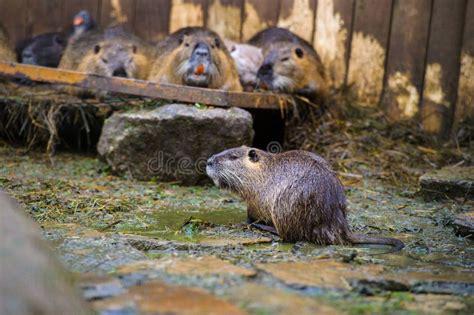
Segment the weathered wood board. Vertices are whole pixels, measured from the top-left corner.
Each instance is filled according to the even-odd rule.
[[[170,19],[169,18],[170,26],[170,32],[174,32],[184,27],[191,26],[205,26],[206,17],[207,1],[205,0],[172,0],[171,4]]]
[[[245,0],[244,5],[244,16],[242,28],[242,41],[247,41],[254,35],[258,32],[266,28],[276,25],[278,20],[279,0]]]
[[[147,40],[153,41],[157,41],[163,38],[169,33],[170,21],[171,0],[160,0],[158,4],[155,0],[136,0],[136,4],[135,13],[136,15],[134,28],[137,35]]]
[[[102,4],[100,12],[100,23],[102,27],[105,27],[119,23],[125,27],[128,30],[134,32],[135,16],[135,0],[102,0],[101,3]]]
[[[382,106],[387,114],[388,118],[392,121],[411,119],[419,115],[420,108],[420,104],[423,86],[425,60],[429,30],[432,0],[406,0],[394,2],[390,41],[388,52]]]
[[[436,0],[433,4],[431,23],[425,74],[422,107],[422,124],[425,131],[436,136],[447,136],[451,127],[458,86],[462,40],[467,0]]]
[[[314,20],[317,0],[280,0],[280,5],[278,21],[277,25],[288,29],[309,42],[312,42],[314,31]]]
[[[210,0],[208,6],[208,14],[206,26],[218,33],[221,37],[236,41],[240,41],[242,22],[242,10],[243,0]]]
[[[357,101],[362,105],[376,107],[378,105],[382,92],[385,69],[386,50],[389,36],[392,4],[392,0],[357,0],[355,8],[355,16],[352,39],[347,83],[352,86],[352,90]]]

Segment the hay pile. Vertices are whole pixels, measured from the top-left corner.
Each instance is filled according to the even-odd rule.
[[[389,123],[380,109],[355,106],[353,102],[344,96],[336,96],[330,105],[323,109],[310,105],[305,119],[293,119],[288,125],[285,145],[286,149],[300,149],[313,151],[328,159],[343,178],[355,180],[368,176],[387,180],[394,184],[402,185],[408,182],[413,183],[428,169],[438,168],[448,165],[474,165],[474,127],[467,122],[458,126],[455,131],[447,142],[439,142],[422,131],[421,126],[411,122]]]

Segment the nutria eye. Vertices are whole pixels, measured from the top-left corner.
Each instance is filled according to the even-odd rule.
[[[236,155],[230,155],[229,158],[231,160],[237,160],[239,157]]]
[[[108,60],[103,58],[102,57],[102,61],[107,64],[108,62]]]
[[[220,42],[218,38],[215,38],[215,46],[218,48],[220,48]]]
[[[189,43],[185,43],[185,46],[188,47],[191,45]]]
[[[249,157],[252,162],[258,162],[259,158],[256,151],[252,149],[252,150],[249,151],[248,154]]]
[[[97,46],[94,46],[94,53],[97,54],[100,52],[101,47],[99,45],[95,45]]]
[[[290,59],[287,57],[283,58],[282,57],[281,62],[289,61],[288,60]]]
[[[303,50],[300,48],[296,48],[295,51],[296,55],[300,58],[303,58],[304,54]]]

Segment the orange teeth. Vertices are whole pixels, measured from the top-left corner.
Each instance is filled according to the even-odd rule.
[[[195,70],[194,74],[197,75],[202,75],[204,72],[205,68],[203,64],[199,64],[195,69]]]

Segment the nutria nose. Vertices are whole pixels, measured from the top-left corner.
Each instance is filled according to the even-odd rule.
[[[207,58],[209,55],[209,51],[208,46],[202,43],[198,43],[195,48],[194,53],[197,57],[203,58]]]
[[[112,76],[118,77],[122,77],[127,78],[128,76],[125,69],[122,66],[121,68],[117,68],[119,69],[114,70]]]
[[[265,64],[263,64],[258,71],[258,76],[263,77],[265,77],[272,76],[273,72],[273,65],[269,63]]]

